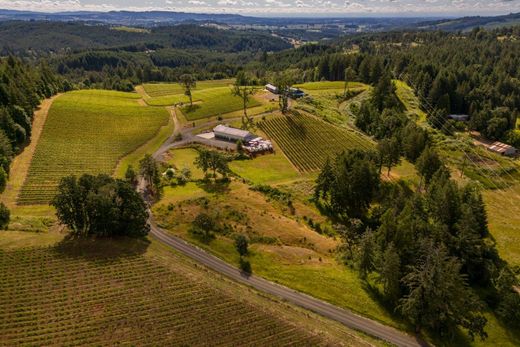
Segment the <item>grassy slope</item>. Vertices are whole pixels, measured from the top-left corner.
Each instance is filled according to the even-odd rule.
[[[29,169],[19,200],[23,204],[46,203],[51,197],[60,178],[68,174],[97,173],[112,174],[119,159],[135,150],[155,136],[161,127],[168,123],[168,114],[165,109],[140,106],[138,94],[89,90],[67,93],[60,97],[53,103]]]
[[[200,269],[185,258],[171,252],[159,243],[136,240],[63,241],[63,235],[55,233],[43,234],[12,232],[4,232],[0,241],[0,289],[5,300],[0,300],[0,345],[78,344],[113,345],[118,344],[185,345],[218,344],[227,345],[235,343],[261,345],[283,342],[299,345],[367,345],[365,339],[337,324],[257,294],[251,290],[226,281],[210,272]]]
[[[398,97],[405,107],[409,116],[421,122],[426,122],[426,114],[420,107],[421,103],[415,94],[413,90],[406,82],[399,80],[393,80],[396,87],[396,93]]]

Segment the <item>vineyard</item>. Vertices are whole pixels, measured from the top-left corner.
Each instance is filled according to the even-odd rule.
[[[0,250],[0,346],[29,345],[122,345],[156,346],[160,345],[181,346],[195,345],[230,346],[274,345],[315,346],[332,344],[319,333],[311,332],[287,318],[281,316],[253,301],[238,288],[226,289],[208,274],[194,268],[177,258],[171,259],[172,263],[164,263],[164,259],[173,256],[165,253],[150,255],[139,250],[133,253],[126,248],[115,255],[113,244],[120,241],[97,240],[96,245],[76,243],[70,247],[67,242],[45,247]],[[237,291],[241,292],[243,296],[233,296]],[[264,305],[274,305],[263,300]]]
[[[301,171],[305,172],[318,170],[322,168],[328,156],[332,158],[337,154],[344,150],[355,148],[365,149],[373,146],[371,142],[365,137],[359,133],[351,129],[340,128],[308,115],[302,114],[296,114],[289,116],[281,116],[268,119],[259,123],[260,128],[271,138],[275,141],[293,164]]]
[[[137,94],[116,92],[90,90],[67,93],[55,100],[50,111],[18,199],[18,204],[44,204],[50,201],[61,177],[71,174],[80,175],[84,173],[103,173],[112,174],[119,159],[135,150],[155,135],[161,127],[168,123],[168,113],[165,109],[139,106]]]
[[[154,98],[163,96],[180,94],[184,94],[184,89],[180,84],[176,83],[149,83],[143,85],[144,90],[150,97]],[[223,80],[216,80],[198,81],[195,90],[201,90],[220,87],[224,87],[229,85],[233,83],[233,80],[229,79],[225,79]]]

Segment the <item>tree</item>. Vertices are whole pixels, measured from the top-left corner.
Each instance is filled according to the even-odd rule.
[[[383,285],[383,290],[385,295],[390,302],[395,303],[400,297],[401,261],[396,248],[392,241],[382,254],[378,268],[378,275],[377,282]]]
[[[152,193],[157,193],[159,190],[160,180],[161,180],[158,163],[155,158],[149,154],[146,154],[143,159],[140,160],[139,165],[139,172],[140,174],[146,182]]]
[[[330,203],[333,210],[340,214],[345,214],[351,218],[363,218],[373,198],[379,187],[380,181],[380,177],[374,164],[370,153],[357,150],[350,150],[337,157],[334,172],[335,178],[332,186],[330,190]]]
[[[129,165],[125,173],[125,179],[131,184],[135,186],[137,183],[137,174],[135,170],[132,165]]]
[[[217,151],[212,151],[204,149],[200,149],[198,155],[198,156],[195,160],[195,165],[203,171],[206,175],[209,170],[213,171],[213,176],[216,180],[217,173],[220,173],[224,178],[228,174],[230,170],[228,165],[229,159],[226,155],[221,153]]]
[[[381,112],[386,108],[390,109],[394,108],[401,109],[402,105],[395,93],[396,89],[395,85],[391,79],[389,74],[385,74],[380,78],[375,87],[372,94],[372,102],[375,107]]]
[[[417,160],[416,165],[416,169],[421,177],[428,184],[432,178],[435,173],[443,166],[443,164],[439,156],[436,151],[429,147],[426,147],[422,153]]]
[[[0,229],[7,229],[8,226],[10,221],[10,212],[9,210],[4,204],[0,202]]]
[[[375,261],[378,254],[377,245],[375,241],[375,235],[373,231],[367,230],[363,235],[360,241],[358,261],[358,266],[360,274],[362,278],[366,278],[369,273],[375,270]]]
[[[387,176],[390,176],[390,172],[392,167],[398,165],[401,160],[401,155],[400,157],[401,149],[399,139],[395,136],[391,138],[385,138],[379,142],[377,148],[379,152],[380,167],[379,170],[381,173],[381,169],[384,165],[388,170]]]
[[[345,81],[344,88],[344,95],[345,99],[347,97],[348,83],[353,81],[355,78],[356,74],[352,67],[349,67],[345,69],[344,74],[344,83]]]
[[[275,78],[275,84],[278,89],[279,95],[279,103],[281,112],[284,114],[288,113],[289,105],[290,90],[293,84],[293,80],[288,73],[278,73]]]
[[[184,94],[189,97],[190,103],[190,107],[193,107],[192,88],[193,90],[196,86],[196,81],[192,75],[190,74],[182,74],[179,79],[179,83],[183,86],[184,90]]]
[[[83,237],[96,235],[97,236],[145,236],[149,231],[147,207],[143,199],[128,182],[114,179],[107,175],[83,175],[78,179],[74,176],[67,176],[62,179],[58,187],[58,191],[51,204],[56,208],[56,213],[60,222],[68,227],[73,235]]]
[[[334,170],[333,166],[329,157],[328,157],[323,168],[322,169],[316,181],[315,192],[315,199],[319,199],[321,197],[324,199],[328,198],[332,188],[334,181],[335,177]]]
[[[467,287],[465,277],[460,274],[461,265],[456,258],[449,256],[444,246],[437,246],[430,242],[424,242],[422,246],[422,255],[418,263],[410,267],[409,272],[402,278],[402,282],[409,292],[400,302],[398,309],[416,325],[417,329],[426,328],[438,333],[442,336],[454,333],[457,326],[465,328],[472,338],[476,335],[483,339],[487,336],[484,330],[486,320],[480,313],[482,308],[476,297]]]
[[[216,229],[216,223],[214,219],[209,215],[205,213],[199,213],[192,222],[192,224],[189,230],[190,233],[199,238],[203,242],[207,243],[215,238],[214,232]]]
[[[237,74],[231,93],[233,95],[241,98],[243,106],[243,112],[242,123],[245,128],[247,128],[251,125],[252,121],[247,114],[247,107],[251,96],[255,94],[257,89],[253,86],[250,80],[243,71],[242,71]]]
[[[248,242],[247,238],[243,235],[239,234],[235,239],[235,247],[240,256],[242,257],[248,254]]]

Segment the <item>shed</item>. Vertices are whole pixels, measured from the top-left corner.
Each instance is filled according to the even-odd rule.
[[[275,86],[271,84],[267,84],[265,87],[268,91],[274,94],[278,94],[279,92],[278,88]]]
[[[517,149],[514,147],[510,145],[500,142],[497,141],[488,146],[488,149],[493,152],[497,153],[501,155],[509,156],[513,156],[517,154]]]
[[[254,135],[247,131],[222,125],[218,125],[213,129],[214,135],[215,133],[215,138],[234,142],[241,141],[245,143],[256,137]]]

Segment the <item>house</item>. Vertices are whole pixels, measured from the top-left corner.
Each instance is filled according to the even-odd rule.
[[[244,143],[248,142],[256,137],[256,136],[247,131],[222,125],[217,125],[213,130],[214,135],[216,139],[220,139],[222,140],[234,142],[241,141]]]
[[[452,114],[447,116],[449,117],[447,118],[457,121],[465,122],[469,120],[469,115],[461,114]]]
[[[274,94],[278,94],[279,92],[278,88],[275,86],[271,84],[267,84],[265,87],[268,91]]]
[[[496,141],[498,142],[494,142],[486,148],[491,151],[497,153],[501,155],[509,156],[513,156],[517,154],[517,149],[514,147],[504,143],[500,142]]]

